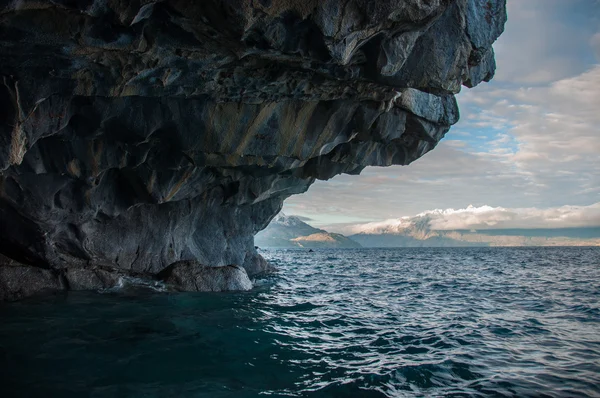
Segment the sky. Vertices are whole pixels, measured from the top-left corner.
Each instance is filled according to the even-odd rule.
[[[340,175],[328,181],[317,181],[306,194],[290,197],[284,204],[284,213],[307,217],[312,225],[335,231],[338,225],[356,224],[410,216],[435,209],[471,209],[486,206],[519,214],[514,223],[501,224],[505,227],[519,227],[529,215],[560,214],[565,208],[577,212],[581,224],[599,226],[598,205],[600,201],[600,0],[507,0],[508,18],[504,33],[495,44],[497,68],[495,79],[471,89],[464,88],[457,97],[462,117],[433,151],[407,166],[367,167],[360,176]],[[548,227],[562,227],[561,222],[551,222]],[[543,227],[545,218],[536,220],[536,226]]]

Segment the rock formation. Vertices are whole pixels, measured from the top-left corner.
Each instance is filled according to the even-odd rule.
[[[169,266],[158,274],[158,277],[171,287],[181,291],[200,291],[204,292],[237,291],[250,290],[253,286],[244,268],[237,265],[232,265],[216,267],[202,265],[194,261],[179,261]]]
[[[495,65],[492,44],[502,31],[506,17],[504,0],[133,0],[21,0],[0,3],[0,252],[39,273],[63,277],[74,269],[154,276],[174,262],[191,259],[210,266],[242,265],[251,276],[268,267],[253,246],[253,236],[277,214],[285,198],[305,191],[317,179],[328,179],[340,173],[358,174],[367,165],[408,164],[432,149],[459,117],[454,96],[464,84],[470,88],[493,77]]]

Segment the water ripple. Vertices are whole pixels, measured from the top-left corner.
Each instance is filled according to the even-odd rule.
[[[182,397],[253,397],[257,396],[328,397],[411,397],[415,396],[530,397],[600,396],[600,250],[592,248],[459,248],[455,249],[431,249],[291,250],[262,251],[281,271],[257,282],[252,292],[229,294],[180,294],[141,292],[74,293],[0,306],[0,365],[4,380],[1,396]]]

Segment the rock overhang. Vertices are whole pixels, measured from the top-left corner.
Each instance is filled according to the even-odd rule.
[[[211,265],[242,264],[251,275],[268,267],[253,247],[252,236],[278,212],[285,197],[305,191],[315,179],[328,179],[340,173],[356,174],[369,165],[408,164],[433,148],[459,116],[455,95],[462,85],[474,86],[493,77],[495,67],[492,44],[502,31],[506,17],[504,0],[310,1],[93,1],[21,1],[0,7],[0,104],[3,110],[0,117],[0,251],[25,263],[54,270],[91,266],[154,275],[175,261],[194,260]]]

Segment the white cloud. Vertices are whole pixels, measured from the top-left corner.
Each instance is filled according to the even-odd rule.
[[[392,234],[401,232],[417,223],[426,223],[431,230],[476,230],[524,228],[563,228],[600,226],[600,202],[589,206],[564,206],[546,209],[530,208],[511,208],[484,206],[477,207],[471,206],[461,209],[439,209],[426,211],[410,217],[406,216],[399,218],[370,223],[339,226],[330,226],[330,230],[335,230],[349,234],[363,233],[376,234]]]
[[[532,85],[547,83],[566,77],[577,75],[588,67],[584,54],[589,51],[588,39],[594,33],[598,23],[594,19],[600,11],[600,3],[587,0],[507,0],[508,20],[504,32],[495,45],[498,68],[495,79],[498,81]]]
[[[489,99],[490,105],[484,121],[492,116],[508,126],[505,132],[497,136],[496,140],[489,143],[489,148],[482,150],[481,156],[487,151],[491,157],[499,152],[494,150],[499,146],[512,150],[504,152],[505,157],[495,157],[503,164],[524,176],[529,183],[530,189],[529,193],[558,196],[563,203],[592,187],[600,186],[600,162],[598,156],[600,152],[600,114],[597,109],[600,103],[600,64],[575,77],[560,80],[548,86],[514,90],[489,86],[482,92],[473,91],[464,95],[481,95]],[[475,113],[473,118],[467,119],[461,127],[476,126],[481,119]],[[600,198],[588,195],[584,200],[589,203]],[[502,104],[494,100],[499,97],[506,99]]]

